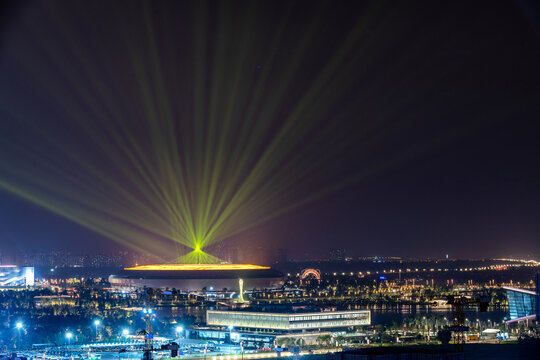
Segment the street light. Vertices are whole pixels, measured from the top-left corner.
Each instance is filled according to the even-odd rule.
[[[71,339],[73,335],[71,332],[67,332],[66,335],[67,340],[68,338],[68,348],[70,345]]]
[[[181,336],[181,335],[183,331],[183,327],[181,326],[177,326],[175,330],[176,330],[176,332],[177,336]]]
[[[244,358],[244,342],[243,339],[240,343],[241,347],[241,359],[243,360]]]
[[[427,322],[427,320],[425,316],[423,316],[424,324],[424,341],[426,338]]]
[[[18,332],[18,342],[17,346],[21,347],[21,330],[23,326],[22,322],[18,321],[15,326]]]
[[[97,320],[94,320],[95,329],[96,333],[96,340],[98,337],[98,327],[100,324],[101,323],[99,319],[95,319]]]
[[[234,327],[231,325],[228,326],[229,334],[229,340],[231,343],[231,344],[233,343],[232,336],[232,331]]]
[[[122,335],[125,336],[127,336],[129,334],[129,330],[127,329],[123,329],[122,331]]]

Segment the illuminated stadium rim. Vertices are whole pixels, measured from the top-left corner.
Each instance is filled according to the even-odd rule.
[[[516,287],[503,286],[502,288],[506,290],[522,293],[532,295],[536,295],[538,294],[534,291],[529,290],[525,289],[515,288]]]
[[[149,271],[203,271],[222,270],[226,271],[239,270],[261,270],[270,269],[270,267],[266,267],[262,266],[247,264],[163,264],[159,265],[143,265],[134,267],[126,268],[123,270],[134,271],[142,270]]]
[[[535,314],[531,315],[530,315],[514,319],[512,320],[508,320],[504,322],[508,324],[509,324],[522,321],[531,320],[533,320],[538,316]]]

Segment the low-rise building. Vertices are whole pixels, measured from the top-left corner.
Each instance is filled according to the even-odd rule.
[[[321,336],[326,335],[334,336],[358,327],[369,326],[371,322],[371,315],[369,310],[325,311],[316,311],[312,308],[301,312],[294,312],[288,311],[280,312],[221,310],[208,310],[206,316],[208,325],[204,327],[195,327],[188,330],[188,337],[222,343],[241,344],[248,348],[271,348],[281,343],[304,345],[315,344]]]

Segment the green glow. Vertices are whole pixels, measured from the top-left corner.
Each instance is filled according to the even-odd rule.
[[[0,144],[0,187],[18,196],[67,218],[139,252],[154,254],[156,258],[183,263],[204,264],[221,263],[220,259],[205,252],[210,246],[379,171],[385,163],[361,169],[354,179],[344,179],[329,166],[320,172],[322,158],[334,159],[353,141],[370,141],[371,128],[346,140],[331,137],[338,121],[351,116],[345,109],[342,114],[334,114],[334,105],[359,79],[348,79],[349,69],[354,68],[354,60],[366,55],[357,45],[374,19],[373,8],[360,16],[358,22],[306,88],[293,105],[285,105],[311,46],[317,42],[317,31],[324,21],[325,5],[321,4],[298,38],[294,53],[279,71],[279,80],[275,75],[282,42],[288,38],[287,20],[293,11],[287,6],[271,40],[261,48],[256,30],[260,30],[257,16],[243,16],[237,24],[230,19],[236,13],[232,2],[220,3],[214,25],[205,1],[194,3],[192,48],[181,49],[192,65],[187,71],[164,66],[160,44],[179,46],[170,32],[163,31],[168,21],[156,22],[144,1],[134,24],[142,29],[140,36],[132,36],[129,27],[118,26],[119,34],[110,34],[115,40],[129,79],[121,86],[129,87],[131,99],[111,86],[110,74],[87,54],[88,49],[70,30],[71,15],[64,13],[55,14],[59,37],[53,44],[44,43],[38,58],[47,59],[51,71],[39,71],[30,59],[21,58],[21,65],[46,93],[46,102],[56,109],[59,123],[75,131],[70,139],[16,105],[4,109],[7,118],[35,137],[45,139],[47,151],[32,143]],[[265,65],[256,73],[247,72],[259,60],[250,49],[263,50]],[[251,2],[246,11],[257,13],[258,2]],[[31,30],[36,43],[40,43],[40,31]],[[54,77],[59,73],[66,77],[67,86]],[[366,153],[374,149],[366,145]]]
[[[217,264],[222,261],[218,258],[202,251],[193,251],[181,256],[176,259],[176,263],[183,264]]]
[[[194,270],[203,271],[210,270],[208,271],[218,270],[223,271],[246,270],[269,269],[271,268],[262,266],[247,264],[159,264],[157,265],[145,265],[137,266],[129,268],[125,268],[125,270],[140,270],[163,271],[187,271]]]

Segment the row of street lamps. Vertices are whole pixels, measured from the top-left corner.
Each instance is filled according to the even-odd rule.
[[[68,341],[69,345],[74,334],[72,332],[67,332],[65,336]],[[16,323],[15,328],[20,332],[23,328],[23,323],[19,321],[19,322]],[[100,320],[96,320],[95,319],[94,324],[96,328],[96,339],[98,335],[98,327],[101,323]],[[127,329],[123,329],[122,331],[122,335],[125,336],[129,335],[129,330]],[[182,329],[182,327],[178,327],[177,326],[177,331],[181,332],[183,330],[178,330],[178,329]]]
[[[23,328],[23,322],[19,321],[15,323],[15,327],[18,331],[19,335],[19,342],[20,340],[20,333]],[[96,340],[98,337],[98,328],[100,324],[101,326],[101,320],[97,319],[93,321],[93,322],[96,332]],[[183,326],[176,326],[175,331],[177,336],[181,336],[184,330]],[[68,331],[65,335],[65,336],[68,341],[68,347],[71,343],[71,339],[73,338],[73,333]],[[122,335],[125,336],[129,335],[129,329],[123,329],[122,331]]]

